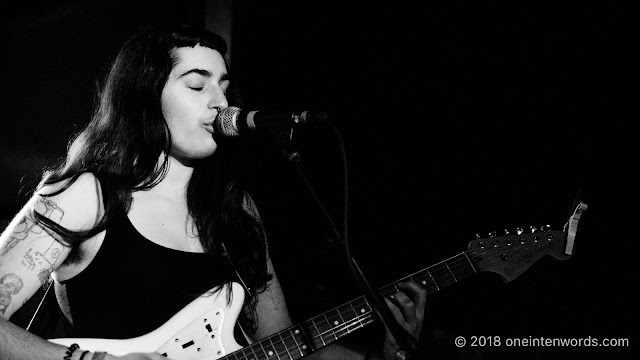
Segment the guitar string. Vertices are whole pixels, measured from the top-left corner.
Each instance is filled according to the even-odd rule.
[[[433,284],[435,286],[434,293],[463,279],[455,276],[456,273],[461,274],[460,269],[468,269],[471,267],[468,258],[462,253],[455,259],[449,262],[442,264],[437,264],[408,276],[401,279],[386,287],[380,291],[386,295],[390,295],[396,292],[394,285],[407,279],[411,279],[423,284],[426,288],[426,284]],[[484,264],[489,265],[494,265],[498,262],[503,262],[501,255],[505,250],[498,248],[494,248],[487,250],[471,250],[466,253],[472,259],[476,254],[484,252],[483,256]],[[446,281],[444,279],[453,277],[454,281]],[[475,274],[475,271],[469,275]],[[390,289],[393,285],[394,289]]]
[[[449,259],[440,262],[401,279],[387,286],[392,286],[406,279],[421,278],[422,280],[429,279],[424,273],[440,276],[444,273],[453,273],[454,267],[458,270],[463,267],[469,267],[469,260],[471,260],[478,254],[482,254],[486,265],[494,265],[500,262],[505,262],[500,256],[507,250],[510,252],[518,251],[523,252],[523,246],[525,252],[535,247],[540,247],[541,243],[552,243],[553,239],[549,241],[543,238],[536,243],[529,240],[524,244],[517,241],[512,245],[507,245],[507,247],[503,244],[498,247],[484,248],[477,248],[468,250]],[[430,281],[438,285],[434,278]],[[463,256],[465,252],[470,258]],[[451,285],[449,283],[444,286]],[[450,269],[447,270],[447,265]],[[440,289],[438,287],[436,291]],[[450,261],[450,259],[455,259]]]
[[[439,265],[437,264],[425,270],[419,271],[405,278],[426,279],[428,275],[424,273],[427,271],[432,274],[455,272],[452,270],[458,270],[463,264],[465,268],[470,265],[468,260],[462,253],[452,258],[456,259],[445,264],[449,267],[446,269],[443,267],[432,269]],[[476,253],[484,252],[484,256],[487,262],[503,261],[501,255],[504,249],[500,248],[494,248],[487,250],[471,250],[467,251],[473,256]],[[510,250],[519,250],[519,248],[523,248],[527,250],[538,245],[529,243],[523,244],[516,243]],[[361,301],[366,304],[364,296],[349,303],[352,307],[355,302]],[[326,316],[326,313],[315,318],[314,319],[319,317]],[[384,288],[381,291],[386,292]]]
[[[492,263],[504,261],[501,257],[504,249],[500,247],[493,247],[489,250],[480,248],[472,249],[442,261],[427,268],[416,272],[393,283],[394,284],[407,279],[415,279],[427,278],[425,272],[433,274],[450,272],[457,283],[457,281],[452,268],[459,268],[463,265],[467,268],[470,264],[465,254],[473,256],[482,252],[488,263]],[[325,343],[323,336],[330,333],[337,339],[336,333],[347,331],[348,334],[351,331],[365,326],[373,322],[372,313],[370,309],[363,315],[359,315],[346,321],[341,318],[343,313],[339,308],[348,306],[346,304],[326,312],[307,321],[312,321],[317,318],[324,317],[328,323],[331,318],[338,319],[336,315],[327,316],[327,314],[337,311],[342,321],[337,327],[331,328],[312,337],[315,342],[314,346],[321,346],[316,340],[321,339],[323,346]],[[276,352],[275,354],[279,359],[281,354],[289,353],[290,350],[296,350],[302,352],[292,333],[282,337],[283,332],[289,332],[286,330],[267,338],[269,339],[278,335],[282,341],[276,341],[284,344],[284,353],[277,350],[275,346],[272,346]],[[506,248],[513,251],[523,247],[525,251],[531,248],[540,246],[539,244],[527,240],[524,244],[518,241]],[[348,303],[352,308],[348,313],[355,311],[355,303],[362,302],[362,305],[370,306],[364,297],[360,297]],[[285,339],[292,339],[296,342],[296,346],[287,347]],[[366,318],[366,324],[362,324],[362,318]],[[262,351],[265,352],[265,356],[269,356],[262,346]],[[288,358],[292,358],[290,354],[287,354]],[[383,287],[382,292],[386,292]],[[395,285],[387,285],[390,287]],[[553,241],[546,241],[550,243]]]
[[[305,354],[305,349],[301,348],[292,333],[288,329],[272,335],[256,343],[232,353],[220,359],[230,359],[232,356],[238,359],[238,354],[242,354],[247,359],[255,359],[254,356],[258,356],[253,348],[257,348],[260,345],[258,352],[262,352],[267,357],[271,357],[275,356],[279,359],[281,359],[280,355],[285,355],[285,358],[294,359],[290,352],[296,353],[301,353],[300,357],[307,355],[309,351]],[[372,313],[356,316],[356,317],[345,322],[339,326],[331,330],[326,331],[314,336],[312,340],[316,340],[331,332],[337,334],[347,332],[347,333],[363,327],[373,322]],[[287,345],[286,340],[291,339],[297,344],[291,346]],[[273,345],[264,347],[262,343],[268,340]],[[332,336],[331,343],[344,335]],[[314,341],[315,348],[324,346],[317,341]],[[279,337],[281,340],[272,341],[274,337]],[[245,354],[249,349],[253,355]],[[279,347],[275,343],[280,343],[285,344]],[[272,355],[267,351],[273,349]],[[288,333],[288,335],[282,335],[282,333]]]
[[[244,352],[251,349],[253,354],[257,356],[254,350],[249,348],[260,346],[259,352],[262,351],[266,357],[271,357],[275,356],[280,360],[282,355],[289,359],[294,359],[290,352],[299,353],[304,353],[300,357],[308,355],[309,351],[305,354],[304,349],[301,349],[299,345],[290,346],[286,344],[286,339],[295,339],[288,329],[272,335],[262,340],[258,343],[252,344],[246,347],[228,355],[219,360],[230,359],[232,355],[237,359],[238,353],[243,353],[246,359],[254,359],[251,355],[247,356]],[[336,327],[317,334],[312,337],[314,344],[316,348],[322,347],[328,341],[332,342],[340,338],[346,334],[370,324],[374,321],[372,312],[367,313],[348,320]],[[260,344],[268,340],[272,345],[266,347]],[[274,344],[275,342],[284,344],[280,349]],[[269,355],[266,349],[273,349],[273,355]],[[334,334],[324,341],[324,335],[330,334]],[[283,340],[272,341],[276,337],[279,337]],[[282,333],[290,333],[287,335],[283,336]],[[322,342],[317,341],[322,337]],[[339,337],[335,335],[342,333]]]

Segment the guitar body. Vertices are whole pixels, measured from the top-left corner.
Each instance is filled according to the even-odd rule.
[[[242,307],[244,299],[244,291],[240,284],[231,283],[232,297],[231,302],[227,305],[227,285],[218,291],[197,298],[176,314],[160,327],[152,332],[139,337],[121,340],[105,339],[77,338],[53,339],[49,341],[66,346],[76,343],[84,350],[107,352],[116,356],[139,352],[148,353],[157,352],[178,360],[193,360],[216,359],[242,348],[234,339],[234,327]]]

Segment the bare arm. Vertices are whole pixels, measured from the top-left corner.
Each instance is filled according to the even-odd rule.
[[[2,359],[60,359],[64,357],[66,348],[41,339],[10,323],[8,319],[34,295],[40,287],[46,285],[50,276],[66,259],[71,249],[51,231],[38,224],[31,213],[32,210],[71,230],[82,230],[90,228],[96,223],[99,213],[98,209],[99,199],[95,179],[92,175],[83,175],[68,189],[62,193],[52,197],[40,196],[56,190],[56,186],[47,186],[34,195],[9,224],[0,237],[0,345],[0,352]]]

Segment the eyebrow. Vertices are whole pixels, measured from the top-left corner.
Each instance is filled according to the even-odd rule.
[[[202,69],[194,68],[196,69],[191,69],[183,73],[178,77],[181,78],[193,73],[198,74],[204,77],[210,77],[213,75],[210,71]],[[224,74],[223,72],[220,78],[220,81],[229,80],[229,74],[225,72]]]

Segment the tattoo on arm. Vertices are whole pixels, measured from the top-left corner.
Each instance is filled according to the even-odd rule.
[[[31,233],[41,234],[43,230],[42,227],[38,225],[36,221],[28,216],[25,216],[16,227],[2,248],[0,248],[0,255],[4,255],[17,245],[17,243],[23,240]],[[45,198],[40,198],[36,204],[36,210],[44,216],[54,221],[59,222],[64,215],[64,211],[52,200]]]
[[[46,250],[42,252],[31,248],[23,257],[22,263],[27,269],[32,271],[39,268],[38,277],[43,288],[46,288],[50,281],[50,275],[55,269],[56,262],[62,253],[62,245],[53,240]]]
[[[0,278],[0,313],[4,314],[11,303],[11,299],[12,295],[18,294],[21,290],[23,286],[23,282],[20,277],[14,274],[8,274]]]

